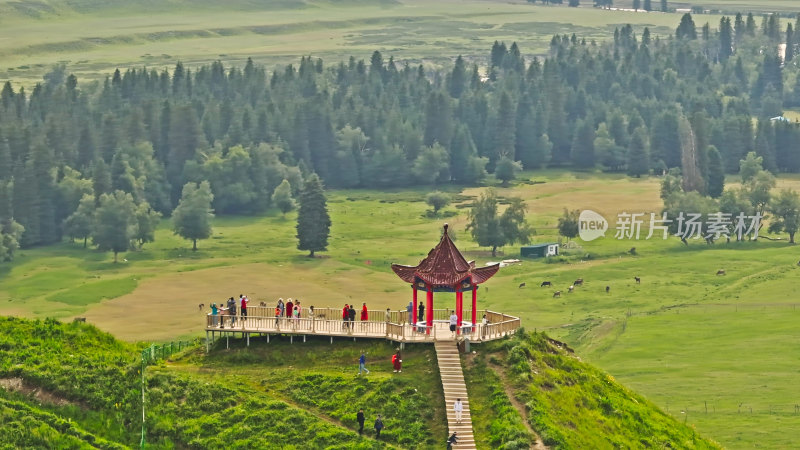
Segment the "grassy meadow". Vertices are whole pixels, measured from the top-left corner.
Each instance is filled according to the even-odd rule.
[[[576,348],[580,357],[608,371],[618,380],[649,398],[669,413],[695,425],[699,432],[733,449],[757,445],[769,448],[787,447],[797,432],[793,379],[796,375],[798,300],[795,289],[800,251],[785,241],[721,242],[711,246],[695,241],[687,247],[674,238],[633,241],[613,239],[615,217],[618,212],[659,212],[659,178],[634,179],[619,175],[544,171],[524,173],[522,181],[497,193],[524,197],[538,242],[557,241],[555,226],[563,208],[593,209],[609,219],[611,228],[604,239],[566,244],[561,258],[549,261],[527,260],[504,268],[479,291],[479,306],[522,316],[524,327],[544,331]],[[329,251],[312,260],[295,248],[295,214],[216,218],[213,238],[200,242],[196,253],[163,222],[155,241],[140,251],[123,254],[115,265],[110,254],[82,248],[79,242],[22,251],[12,264],[2,266],[0,298],[4,314],[69,319],[77,315],[125,340],[165,340],[197,335],[205,321],[197,306],[246,292],[254,301],[274,302],[279,297],[300,298],[304,305],[331,306],[364,301],[373,309],[402,308],[411,298],[409,290],[388,268],[392,262],[415,264],[436,244],[444,221],[456,231],[456,244],[480,265],[492,260],[489,249],[478,247],[465,230],[467,204],[484,189],[451,190],[455,200],[439,218],[428,218],[423,189],[380,193],[373,191],[329,191],[332,226]],[[800,177],[781,177],[778,186],[800,189]],[[453,294],[436,294],[437,307],[454,305]],[[519,257],[518,246],[509,246],[494,260]],[[571,294],[565,290],[578,277],[586,281]],[[553,289],[537,287],[542,280],[552,281]],[[555,289],[565,291],[560,298],[552,298]],[[627,253],[635,245],[637,256]],[[726,276],[715,274],[725,268]]]
[[[111,74],[115,68],[144,67],[159,69],[172,68],[179,60],[190,67],[218,60],[240,66],[249,57],[268,67],[297,62],[301,56],[310,55],[330,61],[345,60],[351,56],[367,59],[375,49],[402,62],[431,65],[449,64],[460,53],[484,66],[494,40],[518,43],[524,56],[544,55],[554,34],[574,34],[589,39],[608,40],[614,28],[630,23],[638,30],[647,25],[654,34],[670,35],[681,19],[678,14],[650,13],[533,5],[522,1],[510,2],[491,0],[385,0],[381,1],[347,0],[266,1],[233,0],[222,3],[206,1],[193,2],[187,12],[188,1],[145,2],[146,8],[134,7],[128,2],[89,0],[81,2],[0,0],[0,80],[30,86],[55,64],[63,63],[84,82]],[[719,16],[703,17],[712,23],[718,22]]]

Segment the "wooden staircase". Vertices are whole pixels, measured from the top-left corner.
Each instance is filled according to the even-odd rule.
[[[435,347],[444,393],[448,426],[448,436],[457,430],[458,439],[454,449],[476,449],[474,441],[468,396],[462,370],[459,352],[454,341],[435,341]],[[456,424],[455,413],[453,409],[453,404],[457,398],[461,398],[463,405],[462,420],[460,424]]]

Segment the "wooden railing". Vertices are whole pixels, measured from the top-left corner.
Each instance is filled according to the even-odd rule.
[[[227,310],[221,309],[218,315],[207,314],[206,319],[206,329],[210,331],[262,332],[275,333],[316,334],[336,336],[347,335],[371,337],[383,337],[398,341],[432,341],[441,338],[451,337],[448,329],[450,309],[434,309],[434,325],[429,327],[409,324],[407,311],[390,311],[388,322],[386,318],[386,311],[370,310],[369,320],[344,321],[341,317],[341,310],[336,308],[315,308],[313,317],[309,317],[308,311],[304,309],[300,318],[274,317],[274,307],[247,307],[247,316],[227,314]],[[521,325],[520,318],[487,310],[477,310],[477,323],[471,324],[471,310],[464,310],[463,320],[469,324],[459,327],[461,335],[475,341],[496,339],[514,333]],[[482,319],[485,314],[487,324],[482,324]],[[338,314],[338,317],[331,318],[331,314]]]

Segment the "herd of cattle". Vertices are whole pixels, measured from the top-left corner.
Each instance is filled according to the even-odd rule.
[[[583,286],[584,281],[583,278],[577,278],[567,289],[567,293],[572,293],[577,286]],[[540,287],[553,287],[552,281],[541,281]],[[560,298],[562,293],[561,289],[553,292],[553,298]],[[725,269],[719,269],[716,273],[717,276],[722,275],[726,275]],[[634,280],[636,284],[641,284],[641,278],[638,276],[634,276]],[[605,289],[606,294],[609,294],[611,287],[606,284]],[[518,288],[522,288],[526,287],[526,283],[524,282],[519,284]],[[797,265],[800,266],[800,260]]]

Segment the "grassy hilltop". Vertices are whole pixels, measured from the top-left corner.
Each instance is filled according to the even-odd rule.
[[[229,352],[221,345],[207,356],[198,346],[169,361],[145,369],[146,441],[152,448],[276,448],[438,448],[446,436],[444,403],[432,346],[412,346],[404,352],[404,374],[392,374],[388,363],[392,345],[382,341],[329,343],[324,339],[292,344],[277,338],[270,343],[254,338],[246,349],[238,339]],[[539,334],[522,335],[479,348],[468,363],[467,380],[477,394],[470,399],[481,420],[475,435],[484,448],[530,448],[537,432],[551,448],[610,448],[614,446],[662,446],[669,443],[673,448],[713,448],[717,446],[620,385],[609,376],[580,361]],[[0,380],[7,389],[0,389],[0,427],[7,447],[126,448],[140,444],[141,386],[137,347],[120,342],[91,326],[56,322],[0,318]],[[380,442],[356,433],[355,413],[360,406],[372,420],[377,413],[382,414],[387,427]],[[362,348],[368,351],[370,375],[357,377],[355,360]],[[507,392],[498,381],[499,375],[509,380]]]
[[[728,447],[739,448],[757,444],[772,448],[790,445],[794,431],[794,363],[800,355],[792,345],[799,313],[793,292],[800,256],[797,247],[778,241],[705,244],[693,241],[687,248],[677,240],[615,241],[612,228],[606,238],[579,244],[551,262],[529,260],[504,268],[479,292],[479,307],[520,315],[526,328],[542,330],[576,348],[579,355],[654,402],[661,409]],[[477,247],[464,229],[465,207],[481,189],[464,189],[440,218],[428,217],[423,191],[330,191],[329,202],[333,224],[329,251],[312,260],[296,249],[294,214],[216,218],[213,238],[201,242],[196,253],[189,251],[191,245],[172,234],[166,221],[143,251],[129,252],[115,265],[108,254],[83,249],[79,242],[22,251],[12,264],[3,265],[0,299],[6,314],[43,318],[80,316],[125,340],[166,340],[197,335],[205,321],[197,306],[244,292],[256,301],[274,302],[277,297],[300,298],[305,305],[330,306],[364,300],[374,309],[403,307],[410,299],[408,288],[389,271],[390,262],[417,263],[438,240],[442,222],[450,222],[460,249],[481,265],[492,259],[487,249]],[[556,241],[555,223],[563,208],[592,208],[611,220],[619,211],[658,211],[658,179],[548,171],[524,174],[521,184],[497,192],[524,197],[529,209],[529,220],[538,231],[535,242]],[[551,289],[537,287],[542,280],[552,280],[555,289],[564,290],[575,278],[585,278],[585,286],[554,300]],[[778,186],[799,188],[798,178],[781,178]],[[446,306],[455,300],[437,293],[437,304]],[[518,249],[510,246],[500,258],[517,257]],[[631,246],[638,248],[636,257],[627,253]],[[642,278],[642,285],[634,284],[634,275]],[[714,275],[722,267],[728,275]]]

